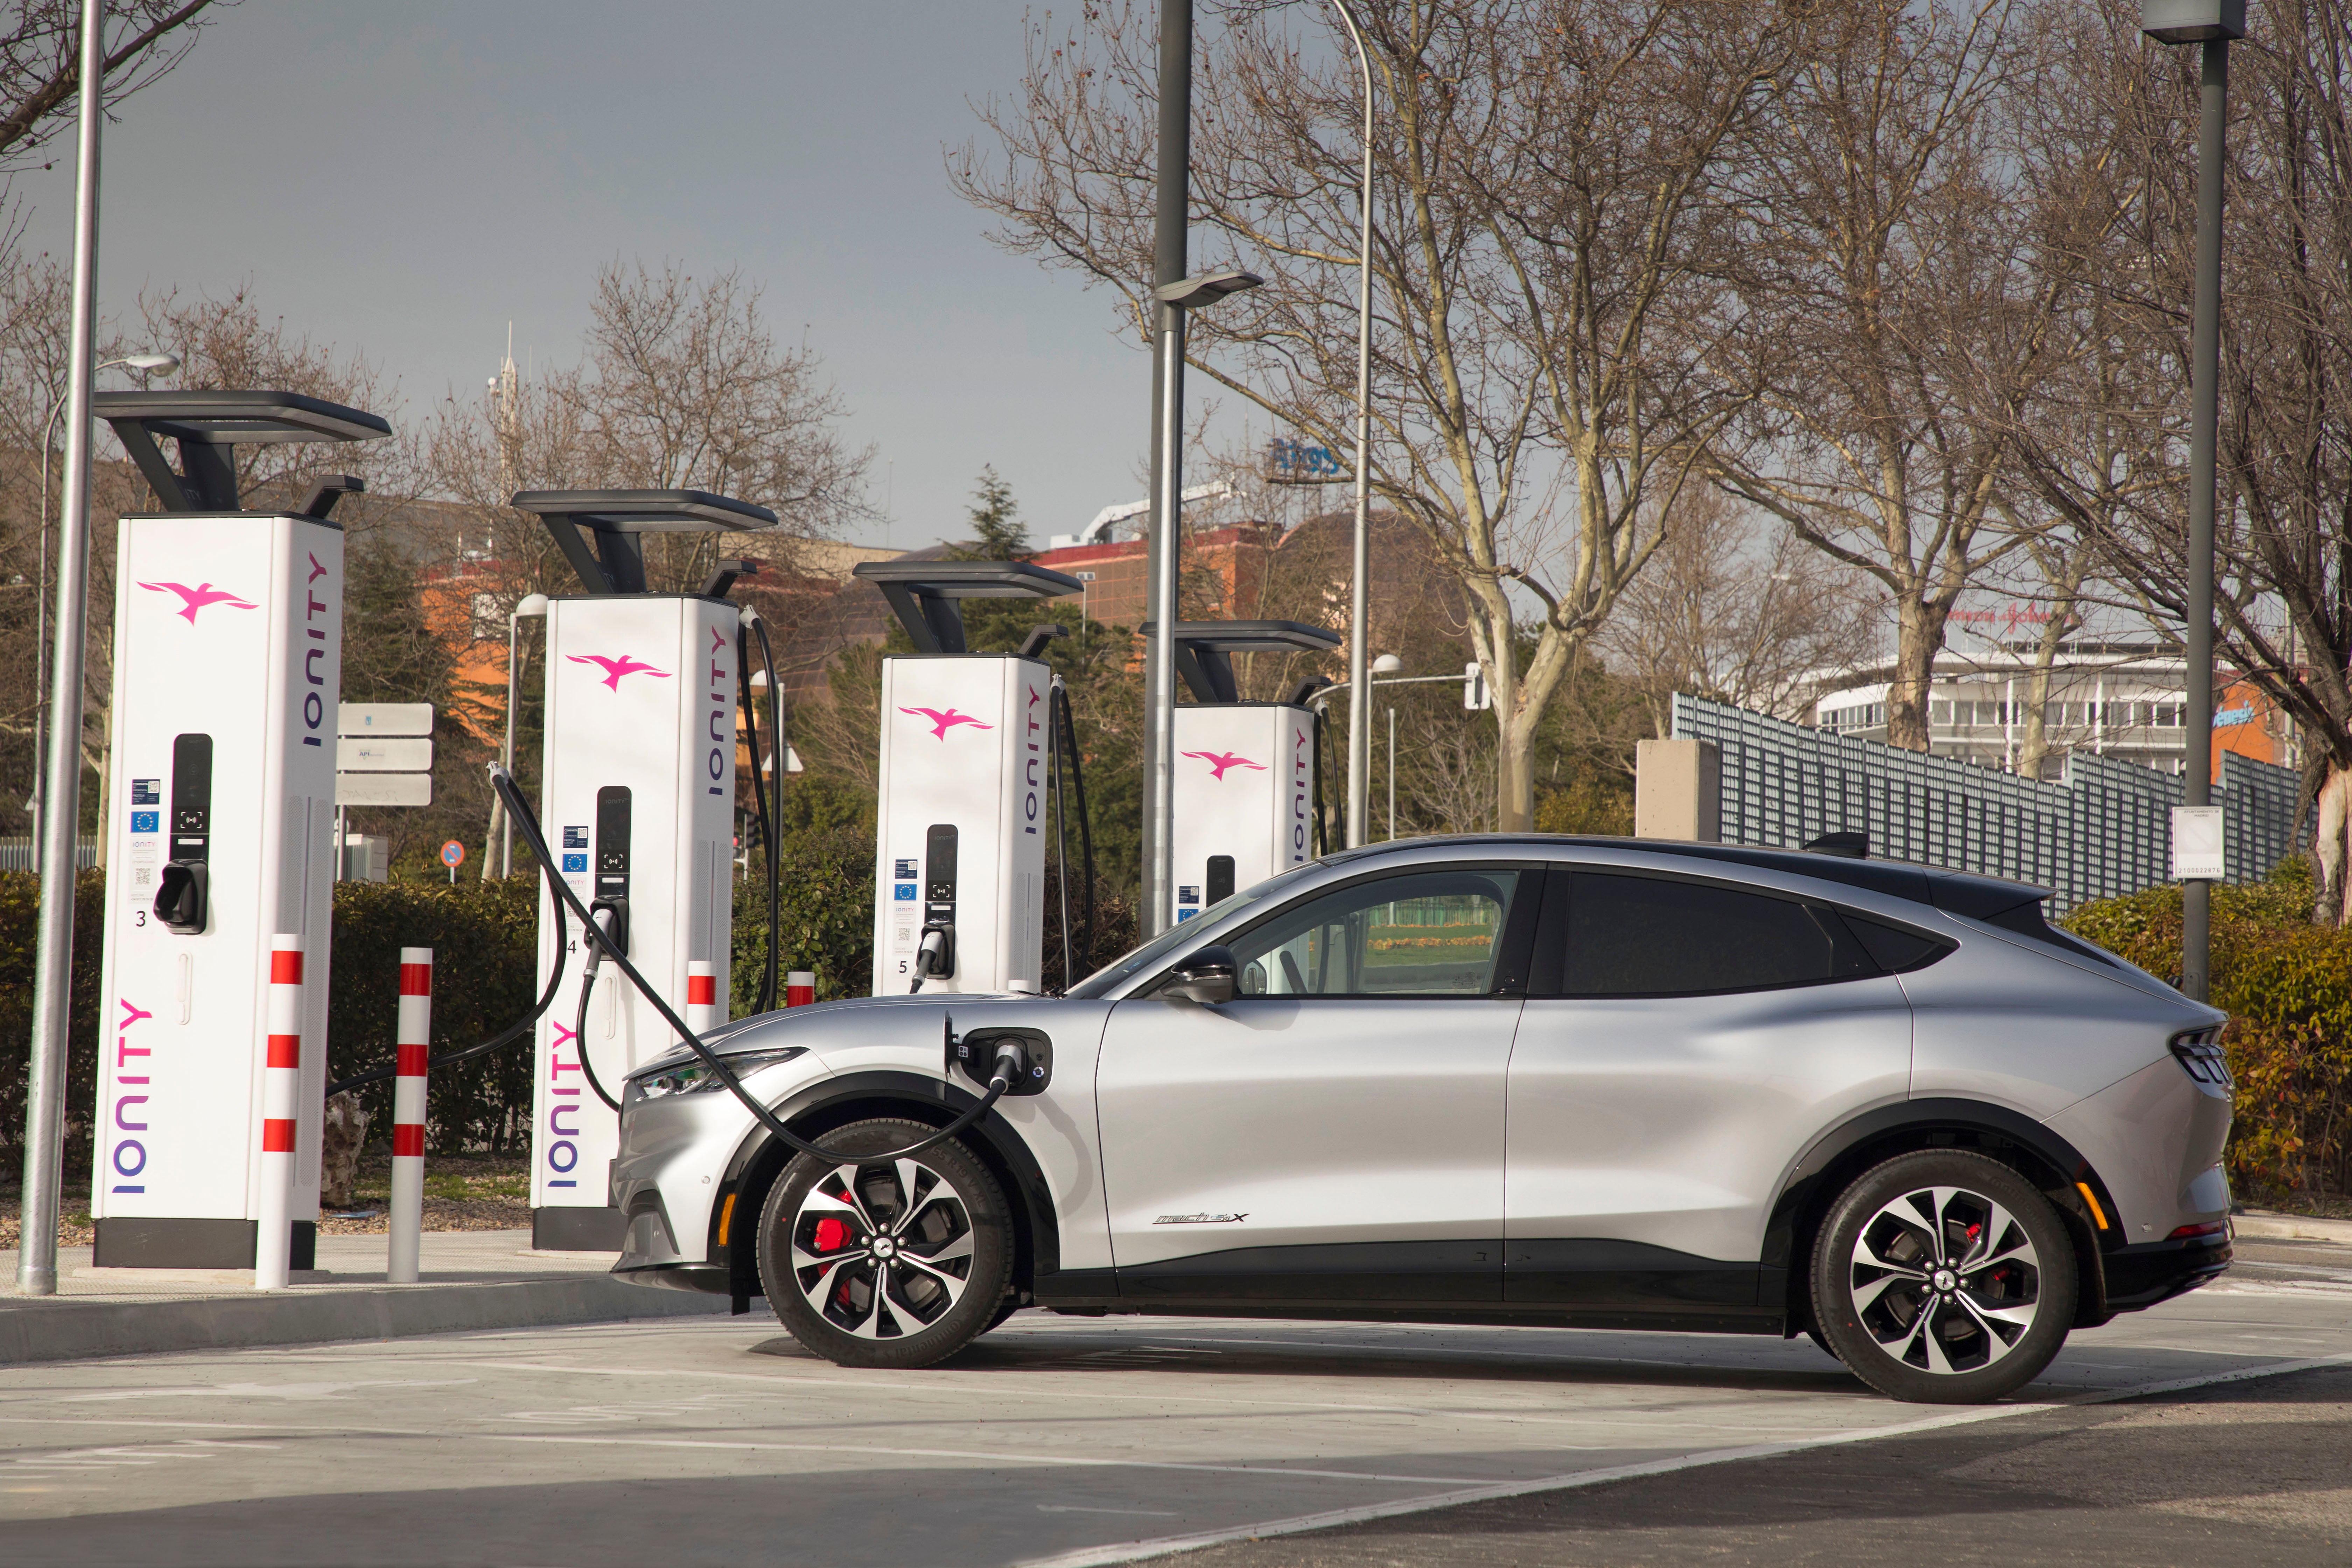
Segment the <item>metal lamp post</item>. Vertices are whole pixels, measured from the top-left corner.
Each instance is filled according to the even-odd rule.
[[[1153,289],[1159,315],[1160,422],[1155,436],[1154,468],[1160,482],[1152,521],[1156,544],[1150,557],[1150,616],[1156,630],[1147,640],[1145,668],[1146,700],[1149,715],[1143,845],[1144,895],[1140,922],[1144,938],[1153,937],[1175,922],[1171,826],[1174,742],[1174,675],[1172,627],[1176,625],[1181,507],[1182,372],[1187,313],[1263,283],[1257,275],[1229,268],[1192,276]]]
[[[39,843],[42,895],[39,902],[20,1208],[19,1293],[54,1296],[73,936],[79,785],[79,744],[49,747],[43,795],[47,804]],[[100,144],[104,70],[103,0],[84,0],[79,41],[77,193],[67,445],[56,596],[58,652],[51,685],[51,705],[79,721],[84,676],[84,636],[89,562],[87,514],[89,486]]]
[[[1358,55],[1363,100],[1362,164],[1360,190],[1360,271],[1357,407],[1348,680],[1351,690],[1345,832],[1346,846],[1353,848],[1365,843],[1370,742],[1370,693],[1366,679],[1369,554],[1368,499],[1369,397],[1374,126],[1372,79],[1364,36],[1349,0],[1333,0]]]
[[[2218,424],[2220,271],[2223,211],[2223,165],[2229,44],[2246,36],[2244,0],[2143,0],[2142,33],[2168,47],[2201,43],[2197,243],[2192,327],[2192,400],[2186,607],[2188,758],[2183,796],[2187,807],[2209,805],[2212,761],[2214,543]],[[2207,1000],[2210,984],[2210,881],[2193,878],[2183,880],[2182,991],[2198,1001]]]
[[[47,602],[43,595],[47,575],[49,456],[52,431],[73,392],[70,387],[55,401],[44,423],[40,489],[38,564],[35,587],[37,634],[36,709],[32,752],[35,773],[32,794],[25,805],[31,818],[31,833],[36,841],[40,837],[43,799],[41,777],[46,742],[47,695],[43,689],[47,665]],[[142,353],[100,363],[93,373],[119,367],[132,369],[144,374],[174,374],[182,366],[178,357],[170,353]]]
[[[509,616],[509,640],[504,729],[501,745],[501,767],[510,774],[513,767],[513,745],[518,682],[517,657],[519,621],[525,617],[544,617],[550,605],[546,595],[532,593],[518,601]],[[500,876],[511,877],[512,822],[500,800],[498,806],[500,835]]]

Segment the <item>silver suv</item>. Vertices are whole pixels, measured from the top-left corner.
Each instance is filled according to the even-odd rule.
[[[1055,997],[931,994],[840,1002],[741,1021],[711,1037],[751,1090],[831,1158],[791,1153],[682,1048],[629,1079],[611,1194],[627,1220],[624,1279],[766,1300],[808,1349],[846,1365],[915,1367],[946,1357],[1024,1304],[1072,1313],[1141,1312],[1810,1335],[1874,1387],[1907,1401],[1988,1401],[2033,1379],[2073,1330],[2155,1304],[2222,1273],[2231,1258],[2223,1152],[2232,1089],[2217,1037],[2223,1016],[2044,922],[2038,889],[1869,858],[1677,843],[1501,836],[1414,840],[1330,856],[1231,897]],[[1024,1081],[961,1137],[894,1159],[977,1102],[971,1062],[1005,1040],[1023,1041]]]

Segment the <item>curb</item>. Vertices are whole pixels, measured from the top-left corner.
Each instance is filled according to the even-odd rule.
[[[394,1287],[156,1301],[87,1302],[66,1299],[0,1303],[0,1366],[87,1358],[418,1336],[474,1331],[723,1314],[730,1310],[726,1298],[648,1289],[598,1275],[551,1279]]]
[[[2282,1214],[2270,1211],[2250,1211],[2231,1216],[2234,1236],[2250,1238],[2312,1240],[2352,1247],[2352,1221]]]

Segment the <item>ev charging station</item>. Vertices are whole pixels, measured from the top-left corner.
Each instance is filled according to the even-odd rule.
[[[238,504],[236,445],[375,440],[392,434],[380,416],[282,391],[100,393],[94,400],[157,497],[162,510],[119,521],[102,993],[92,1211],[99,1267],[254,1268],[263,1206],[264,1121],[273,936],[299,933],[306,954],[289,1215],[289,1267],[312,1268],[320,1171],[344,536],[331,516],[339,495],[364,488],[355,477],[326,476],[289,511],[244,511]],[[177,444],[178,470],[163,456],[164,440]]]
[[[1053,687],[1051,668],[1034,657],[1046,630],[1034,635],[1020,655],[969,653],[960,601],[976,598],[1043,599],[1081,591],[1079,580],[1024,562],[888,561],[859,563],[853,574],[880,589],[919,651],[882,660],[873,994],[1036,992],[1041,982],[1045,899],[1045,862]]]
[[[509,504],[540,518],[580,580],[583,595],[549,598],[541,816],[561,874],[646,977],[673,998],[689,997],[689,967],[708,963],[715,978],[714,1023],[725,1021],[730,946],[740,611],[726,596],[742,563],[726,562],[695,595],[647,591],[642,538],[649,532],[732,532],[772,528],[774,513],[736,500],[689,490],[584,490],[518,492]],[[613,970],[599,976],[595,945],[570,926],[559,950],[552,893],[541,884],[538,986],[562,966],[563,984],[535,1028],[531,1197],[535,1248],[608,1251],[622,1245],[625,1222],[608,1200],[608,1170],[617,1149],[617,1116],[604,1104],[635,1066],[677,1043],[651,1004]]]
[[[1313,822],[1317,766],[1316,716],[1304,705],[1310,680],[1286,702],[1242,702],[1230,656],[1236,652],[1329,653],[1341,645],[1339,634],[1295,622],[1178,622],[1173,630],[1173,664],[1195,701],[1176,707],[1171,837],[1177,921],[1190,919],[1239,889],[1314,858]]]

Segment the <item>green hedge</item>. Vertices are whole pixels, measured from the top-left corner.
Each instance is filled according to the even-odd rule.
[[[2231,1016],[2223,1037],[2238,1087],[2228,1162],[2233,1187],[2242,1196],[2266,1199],[2352,1190],[2352,931],[2315,924],[2310,918],[2314,899],[2307,863],[2294,858],[2263,883],[2214,888],[2210,999]],[[2169,885],[2084,906],[2064,919],[2066,927],[2158,975],[2170,977],[2180,968],[2182,918],[2179,889]]]

